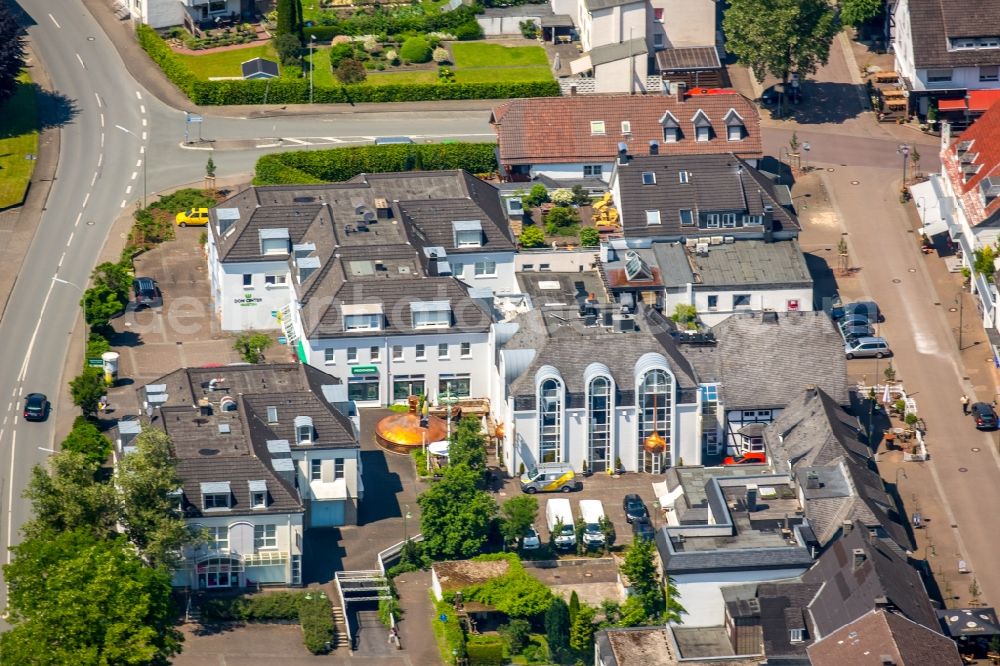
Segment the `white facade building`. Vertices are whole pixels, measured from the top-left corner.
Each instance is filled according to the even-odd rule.
[[[245,5],[252,6],[245,0],[123,0],[131,15],[132,20],[143,23],[158,29],[182,25],[186,14],[196,21],[211,21],[217,17],[229,18],[234,14],[239,16]]]

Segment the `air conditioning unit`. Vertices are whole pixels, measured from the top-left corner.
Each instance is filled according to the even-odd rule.
[[[685,242],[685,246],[688,248],[693,248],[697,246],[699,242],[700,241],[696,238],[688,238]]]
[[[723,243],[723,237],[721,236],[711,236],[710,241],[711,245],[719,245]]]
[[[707,256],[709,252],[709,244],[704,242],[700,242],[696,244],[695,250],[696,254],[703,256]]]
[[[730,244],[735,242],[735,237],[731,236],[728,236],[724,237],[723,242],[727,244]]]

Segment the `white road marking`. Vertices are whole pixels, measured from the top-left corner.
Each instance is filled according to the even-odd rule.
[[[99,95],[95,91],[95,98],[97,102],[98,107],[102,109],[102,105],[101,100]]]
[[[61,29],[60,25],[56,20],[50,12],[48,15],[57,28]]]
[[[93,187],[95,184],[98,176],[98,172],[95,171],[94,175],[93,176],[91,186]]]
[[[67,241],[66,247],[67,246],[68,248],[71,244],[73,240],[75,233],[75,231],[73,231]]]
[[[141,104],[140,106],[140,110],[142,114],[145,114],[146,112],[145,106]]]
[[[133,172],[132,177],[131,175],[131,180],[135,180],[137,178],[138,172]]]
[[[9,419],[9,415],[4,417],[2,424],[5,427]],[[0,439],[2,439],[2,430],[0,430]],[[14,403],[11,403],[11,407],[12,405]],[[7,408],[10,409],[10,406]]]
[[[7,512],[8,516],[7,521],[8,526],[6,544],[8,547],[6,560],[8,565],[11,562],[13,553],[9,548],[12,544],[12,537],[13,525],[12,516],[13,504],[14,484],[11,482],[14,478],[15,453],[16,443],[16,430],[12,434],[10,470],[8,480],[9,491],[7,504],[8,508]]]
[[[103,132],[101,134],[100,141],[100,145],[102,149],[104,146],[105,140],[105,136]]]
[[[146,118],[142,118],[141,123],[143,127],[147,126],[147,120]]]
[[[81,65],[82,68],[86,69],[83,59],[77,52],[76,57]]]
[[[24,390],[23,384],[19,389],[19,397],[22,396],[23,396]],[[15,418],[17,418],[16,416]]]
[[[74,224],[74,227],[78,226],[79,223],[82,217],[82,212],[79,212]]]
[[[287,138],[284,140],[300,145],[309,145],[309,141],[292,138]]]
[[[103,160],[103,154],[102,152],[99,156],[98,165],[96,166],[100,167],[102,166]]]
[[[105,126],[105,118],[103,113],[100,114],[100,119],[101,127],[104,128]]]
[[[57,265],[57,267],[61,267],[65,258],[66,253],[64,252],[63,252]]]
[[[141,166],[142,162],[141,158],[140,160],[137,160],[136,167],[137,168]]]
[[[24,380],[32,353],[33,348],[42,322],[44,318],[44,314],[53,289],[56,283],[54,278],[50,283],[48,290],[42,304],[35,327],[30,340],[19,375],[17,379],[19,383]],[[17,422],[17,415],[15,412],[15,426]],[[55,278],[57,274],[52,277]]]
[[[120,205],[120,208],[124,208],[126,205],[126,200],[123,199]]]
[[[139,91],[135,91],[135,96],[136,94],[137,99],[141,100],[142,98],[142,97]]]
[[[147,132],[143,130],[141,137],[143,142],[147,140]],[[144,152],[144,147],[140,147],[140,152]]]
[[[132,189],[132,187],[130,184],[126,189],[126,195],[130,194]]]
[[[89,191],[85,196],[83,203],[81,207],[81,208],[85,208],[89,200],[90,195]]]

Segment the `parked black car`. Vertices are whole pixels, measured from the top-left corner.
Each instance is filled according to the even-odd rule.
[[[648,510],[646,506],[637,494],[627,494],[623,500],[623,509],[625,513],[627,522],[630,523],[637,519],[648,519],[649,515]]]
[[[843,306],[844,316],[857,315],[861,315],[867,318],[870,322],[876,323],[884,321],[884,317],[879,308],[877,303],[873,301],[860,301],[846,304]]]
[[[26,396],[23,416],[26,421],[45,421],[48,415],[50,404],[47,399],[46,395],[39,393],[31,393]]]
[[[875,337],[875,332],[872,326],[865,324],[854,324],[852,325],[846,325],[841,327],[841,331],[845,339],[846,340],[867,337]]]
[[[983,402],[976,402],[971,407],[971,413],[975,422],[976,428],[980,430],[993,430],[997,428],[997,414],[991,405]]]
[[[159,307],[163,305],[162,295],[156,283],[152,278],[146,277],[138,277],[133,280],[133,289],[134,297],[137,307]]]
[[[632,522],[633,538],[634,541],[641,540],[645,540],[650,541],[654,540],[655,532],[648,518],[637,518]]]

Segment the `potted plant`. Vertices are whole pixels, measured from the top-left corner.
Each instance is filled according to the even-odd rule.
[[[589,477],[591,474],[590,468],[589,468],[587,460],[583,460],[582,465],[582,473],[585,477]]]
[[[893,404],[893,409],[895,413],[900,415],[904,415],[905,409],[905,399],[897,399]]]
[[[620,475],[624,473],[624,469],[620,457],[616,456],[615,461],[615,473]]]

